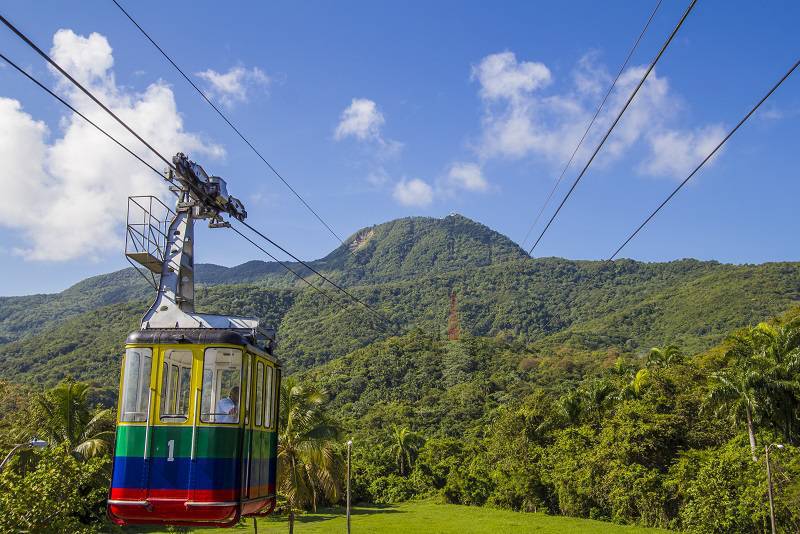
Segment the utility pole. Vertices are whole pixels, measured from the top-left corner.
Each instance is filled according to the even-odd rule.
[[[771,529],[772,534],[777,534],[773,497],[773,492],[769,452],[772,446],[774,446],[779,449],[783,448],[783,444],[777,444],[773,443],[765,447],[765,458],[768,482],[768,495],[770,511]]]
[[[351,482],[351,458],[352,440],[347,441],[347,475],[346,498],[346,514],[347,530],[347,534],[350,534],[351,530],[351,488],[350,490]]]

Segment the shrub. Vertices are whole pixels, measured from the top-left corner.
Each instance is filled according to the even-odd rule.
[[[81,533],[98,531],[105,517],[105,502],[109,481],[108,477],[110,458],[102,456],[79,462],[63,445],[46,449],[37,454],[38,458],[35,468],[23,476],[11,469],[5,469],[0,475],[0,532],[32,532],[36,533],[63,532]]]

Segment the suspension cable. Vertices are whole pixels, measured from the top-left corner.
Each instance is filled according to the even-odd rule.
[[[168,160],[123,121],[81,84],[4,17],[0,14],[0,20],[20,38],[93,101],[114,118],[128,131],[132,134],[160,159],[166,163],[171,169],[176,170],[172,163]],[[268,242],[297,261],[351,299],[373,313],[385,323],[389,320],[377,310],[331,280],[290,252],[284,247],[280,245],[246,222],[242,222],[242,224]],[[166,177],[110,135],[88,119],[84,114],[78,114],[88,121],[113,141],[157,173],[161,178],[166,180]],[[3,58],[43,89],[70,109],[78,113],[75,108],[47,88],[5,57]],[[339,304],[345,311],[345,307]]]
[[[231,230],[250,243],[274,261],[278,263],[288,271],[309,286],[322,295],[332,303],[343,308],[343,306],[326,292],[309,281],[282,261],[263,248],[236,228],[229,226]]]
[[[108,133],[108,132],[99,126],[82,113],[27,72],[18,65],[0,52],[0,57],[19,72],[69,109],[74,113],[79,116],[101,133],[150,169],[161,178],[165,179],[164,175],[149,163]]]
[[[791,67],[771,88],[758,102],[728,133],[690,173],[628,237],[616,250],[608,259],[613,260],[621,251],[654,217],[683,187],[719,150],[734,134],[756,111],[800,65],[800,60],[797,60]]]
[[[340,286],[299,258],[258,230],[246,222],[240,221],[241,224],[275,247],[283,252],[337,289],[374,314],[383,321],[388,322],[389,320],[381,312],[350,293],[350,292]]]
[[[228,125],[248,146],[256,155],[294,195],[306,208],[328,231],[332,235],[339,241],[341,245],[345,244],[343,240],[319,214],[272,165],[261,153],[241,132],[232,122],[176,63],[164,50],[121,5],[117,0],[111,0],[119,9],[138,29],[153,45],[161,54],[181,75],[194,89],[214,110]]]
[[[666,40],[620,111],[597,146],[589,159],[552,216],[528,252],[530,255],[541,240],[564,205],[592,163],[602,147],[616,126],[653,69],[670,44],[697,2],[697,0],[692,0],[679,21]]]
[[[588,124],[583,134],[550,191],[545,201],[542,205],[524,237],[522,241],[522,246],[524,246],[533,230],[541,217],[566,173],[604,106],[633,55],[664,0],[658,0],[653,10],[634,43],[623,63]]]
[[[137,133],[123,121],[103,103],[59,65],[55,61],[9,21],[4,16],[0,15],[0,22],[2,22],[13,32],[46,61],[63,75],[86,95],[110,115],[129,132],[148,148],[171,169],[176,170],[171,162],[163,156]]]

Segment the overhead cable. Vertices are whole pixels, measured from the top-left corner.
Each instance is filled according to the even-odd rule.
[[[93,101],[114,118],[158,157],[168,165],[171,169],[175,170],[174,165],[162,155],[123,121],[81,84],[76,80],[26,36],[0,14],[0,20],[25,42]],[[383,320],[388,321],[380,312],[334,282],[281,246],[248,223],[242,222],[246,227],[277,248],[297,261],[351,299],[367,309]],[[147,163],[120,142],[76,110],[75,108],[25,72],[17,65],[4,56],[2,58],[48,93],[71,110],[77,113],[105,135],[156,173],[162,178],[166,180],[165,176],[157,171],[153,166]]]
[[[800,60],[797,60],[791,67],[771,88],[758,102],[727,134],[689,174],[630,235],[616,250],[608,259],[613,260],[621,251],[685,185],[718,151],[733,135],[800,65]]]
[[[280,260],[236,228],[232,226],[228,227],[234,232],[250,243],[274,261],[278,263],[288,271],[307,285],[322,295],[332,303],[342,308],[344,308],[341,303],[334,299],[326,292],[321,289],[314,284],[310,282],[304,277],[290,267],[284,262]]]
[[[611,125],[597,146],[582,170],[573,183],[571,187],[528,252],[530,255],[541,240],[564,205],[569,198],[597,155],[600,150],[616,126],[653,69],[670,44],[697,2],[697,0],[692,0],[680,19],[645,72]]]
[[[352,294],[348,291],[328,278],[320,272],[312,267],[307,263],[300,259],[285,248],[246,222],[240,221],[241,224],[249,229],[263,239],[289,256],[328,283],[349,297],[355,302],[359,304],[385,322],[389,320],[378,310],[371,306]]]
[[[233,123],[177,64],[164,50],[121,5],[117,0],[111,0],[120,10],[138,29],[195,90],[248,146],[257,156],[275,175],[294,195],[319,222],[339,241],[341,245],[345,244],[343,240],[319,214],[269,162],[261,153],[241,132]]]
[[[47,54],[9,21],[4,16],[0,15],[0,21],[4,24],[47,62],[64,76],[86,95],[110,115],[129,132],[148,148],[170,168],[174,170],[172,163],[163,156],[137,133],[131,128],[103,103],[98,99],[94,95],[67,72]]]
[[[69,109],[74,113],[79,116],[105,136],[119,146],[128,153],[150,169],[161,178],[165,178],[163,174],[150,164],[126,146],[124,145],[106,131],[51,90],[7,57],[0,52],[0,57],[19,72]]]
[[[663,0],[658,0],[652,12],[638,36],[619,70],[592,117],[583,134],[550,191],[545,201],[542,205],[524,237],[521,243],[523,247],[538,222],[553,196],[583,143],[608,99],[646,32],[659,9]]]

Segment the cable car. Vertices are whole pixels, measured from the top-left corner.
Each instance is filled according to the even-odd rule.
[[[243,517],[269,514],[275,507],[278,408],[281,367],[274,354],[275,333],[259,327],[258,319],[196,313],[194,309],[193,221],[207,218],[211,227],[224,227],[223,213],[242,220],[247,216],[240,201],[228,195],[222,178],[208,177],[203,169],[179,153],[173,160],[176,169],[167,176],[179,198],[174,212],[154,197],[130,197],[125,255],[140,272],[147,275],[158,291],[155,301],[143,318],[141,328],[128,336],[122,363],[112,480],[107,506],[108,515],[116,524],[160,524],[190,526],[232,526]]]

